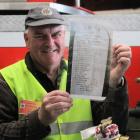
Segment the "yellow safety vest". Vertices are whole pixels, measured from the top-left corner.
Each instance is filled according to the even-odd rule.
[[[20,114],[22,109],[22,113],[28,111],[28,112],[33,110],[36,108],[34,103],[39,104],[37,103],[41,103],[43,97],[46,93],[45,89],[42,86],[27,68],[24,60],[22,60],[18,62],[5,68],[0,71],[2,75],[6,81],[17,98],[18,100],[19,114]],[[51,134],[42,140],[81,140],[80,131],[85,129],[91,127],[93,122],[92,117],[90,101],[86,99],[73,99],[73,105],[71,109],[58,117],[58,119],[51,126],[50,124],[51,130]],[[62,90],[66,90],[67,72],[66,70],[63,70],[60,82],[60,86],[59,89]],[[25,111],[24,109],[25,105],[29,106],[28,107]]]

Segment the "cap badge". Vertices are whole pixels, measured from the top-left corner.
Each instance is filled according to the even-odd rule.
[[[42,9],[41,13],[44,15],[49,16],[47,15],[52,15],[52,10],[49,8],[45,8],[43,9]]]

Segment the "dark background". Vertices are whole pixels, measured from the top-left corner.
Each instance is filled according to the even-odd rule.
[[[81,0],[81,2],[80,6],[93,11],[106,10],[113,10],[126,9],[135,8],[133,9],[140,8],[140,0]],[[57,0],[57,3],[59,3],[71,6],[75,6],[75,0]]]

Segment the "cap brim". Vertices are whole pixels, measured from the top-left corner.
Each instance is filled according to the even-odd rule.
[[[26,26],[41,26],[45,25],[54,24],[67,25],[67,23],[65,21],[57,19],[42,19],[44,20],[35,21],[28,23],[26,23]]]

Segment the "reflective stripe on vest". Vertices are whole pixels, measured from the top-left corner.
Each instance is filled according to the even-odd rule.
[[[81,130],[85,129],[92,126],[92,119],[90,101],[86,99],[87,100],[81,99],[73,99],[73,105],[70,110],[59,116],[55,123],[51,125],[51,129],[52,131],[50,135],[43,139],[46,140],[81,140],[80,131]],[[43,97],[46,93],[45,89],[44,89],[36,79],[27,68],[25,64],[24,60],[23,60],[5,68],[0,71],[3,76],[7,82],[13,92],[18,99],[19,108],[21,105],[21,101],[25,100],[30,101],[37,102],[41,102]],[[60,84],[61,90],[65,90],[66,86],[67,72],[63,71]]]
[[[61,132],[64,134],[68,134],[79,133],[80,131],[93,126],[93,122],[91,121],[82,121],[82,122],[64,123],[60,124],[61,126]],[[52,130],[53,130],[51,133],[51,135],[54,135],[59,134],[59,128],[57,123],[54,123],[50,125],[51,129]],[[67,129],[68,128],[70,129]]]

